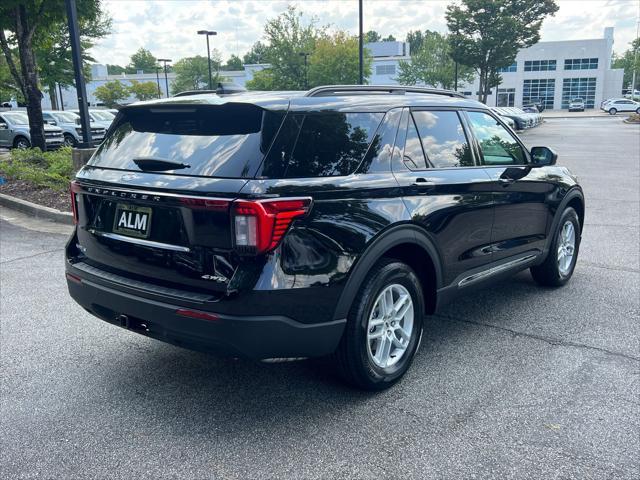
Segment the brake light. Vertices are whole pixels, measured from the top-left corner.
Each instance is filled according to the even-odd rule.
[[[78,223],[78,206],[77,208],[78,200],[78,195],[81,190],[80,185],[75,181],[70,181],[70,186],[71,206],[73,217],[73,223],[76,224]]]
[[[235,246],[240,252],[255,253],[265,253],[276,248],[294,219],[305,215],[309,212],[312,202],[311,198],[296,198],[294,199],[281,199],[254,201],[237,200],[233,202],[233,223],[235,238]]]

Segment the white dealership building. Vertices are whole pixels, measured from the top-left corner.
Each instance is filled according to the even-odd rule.
[[[603,38],[594,39],[541,42],[520,51],[512,65],[501,70],[502,83],[498,88],[497,103],[495,98],[496,88],[492,89],[487,101],[488,105],[519,106],[541,101],[547,109],[566,109],[571,99],[582,98],[588,108],[597,108],[603,99],[620,96],[623,88],[623,69],[611,69],[614,28],[605,28]],[[411,62],[409,43],[394,41],[367,43],[366,47],[373,57],[372,73],[368,80],[369,84],[397,84],[400,61]],[[92,79],[87,82],[87,96],[91,106],[100,105],[94,94],[97,87],[109,81],[118,80],[128,86],[132,80],[157,83],[161,97],[167,95],[164,74],[146,73],[110,75],[105,65],[92,65]],[[256,71],[268,68],[269,64],[244,65],[243,70],[219,72],[229,81],[241,86],[251,79]],[[64,109],[77,109],[77,100],[74,88],[62,89]],[[478,92],[478,80],[458,89],[474,99]],[[43,97],[43,108],[50,108],[49,95]],[[174,77],[174,73],[168,73],[169,90]],[[123,103],[128,103],[136,99],[130,98]]]

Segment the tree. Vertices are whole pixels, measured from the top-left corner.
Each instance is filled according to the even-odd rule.
[[[249,90],[267,91],[276,90],[274,77],[271,69],[263,69],[255,72],[252,79],[246,82],[245,87]]]
[[[105,83],[95,89],[94,96],[109,108],[112,108],[118,105],[120,101],[129,98],[129,89],[119,81],[114,80]]]
[[[383,42],[392,42],[396,41],[396,38],[392,35],[391,34],[386,37],[381,40]]]
[[[539,32],[544,18],[549,15],[554,15],[558,8],[554,0],[462,0],[460,4],[452,4],[447,7],[446,14],[447,25],[451,33],[449,40],[453,59],[459,63],[474,68],[478,75],[480,84],[478,100],[486,102],[488,91],[499,83],[500,79],[496,69],[512,64],[519,50],[530,46],[538,42],[540,38]]]
[[[38,66],[36,62],[35,40],[41,36],[54,31],[67,21],[64,0],[3,0],[0,6],[0,47],[4,55],[9,71],[26,102],[29,121],[31,142],[33,146],[46,150],[46,145],[44,137],[44,124],[41,104],[42,94],[39,84]],[[101,7],[100,0],[77,0],[78,19],[93,18],[101,16]]]
[[[34,46],[38,63],[38,70],[41,82],[49,92],[51,104],[53,109],[59,108],[57,104],[56,83],[64,87],[71,86],[75,82],[69,32],[67,24],[61,23],[52,26],[50,30],[37,32],[34,38]],[[79,18],[78,23],[83,63],[83,75],[87,81],[90,77],[90,64],[96,61],[87,53],[98,38],[102,38],[109,33],[111,26],[111,19],[101,12],[97,12],[95,16]]]
[[[207,57],[201,56],[196,56],[192,57],[186,57],[176,62],[173,67],[176,76],[171,86],[171,90],[173,94],[188,90],[196,90],[208,88],[209,80]],[[217,70],[218,70],[220,62],[220,54],[215,49],[211,51],[212,61],[212,81],[214,85],[222,80]]]
[[[107,64],[107,71],[109,75],[118,75],[126,72],[126,68],[118,65],[115,65]]]
[[[326,35],[316,41],[315,49],[309,60],[309,86],[314,86],[332,84],[357,84],[359,79],[359,46],[357,37],[349,36],[345,31],[339,31],[333,35]],[[364,77],[371,75],[372,58],[369,52],[365,49],[364,62]]]
[[[366,32],[363,36],[364,43],[369,43],[378,42],[382,39],[379,33],[373,30],[371,30]]]
[[[157,98],[159,97],[158,86],[156,82],[140,82],[135,80],[131,80],[131,84],[128,88],[128,92],[137,99],[142,101]]]
[[[451,56],[451,49],[447,37],[437,32],[427,30],[423,33],[418,31],[409,33],[406,38],[409,43],[413,42],[417,47],[411,47],[411,62],[401,61],[399,65],[398,81],[403,84],[413,85],[418,83],[452,90],[455,86],[455,64]],[[473,69],[467,66],[459,65],[458,72],[458,81],[473,81]]]
[[[406,41],[410,46],[410,53],[418,52],[422,47],[424,40],[424,36],[421,30],[417,30],[415,31],[409,31],[406,36]],[[425,33],[429,31],[427,30]]]
[[[274,89],[291,90],[302,90],[305,84],[304,58],[301,53],[313,53],[317,39],[325,31],[316,27],[314,18],[308,25],[303,25],[301,21],[302,13],[297,11],[295,7],[289,6],[287,10],[274,19],[268,21],[265,26],[265,35],[269,45],[265,52],[265,60],[271,64],[271,73],[273,77],[273,85]]]
[[[152,55],[150,51],[143,48],[140,48],[130,57],[131,61],[127,68],[127,73],[137,73],[137,71],[141,71],[145,73],[151,73],[155,72],[155,68],[157,64],[156,58]]]
[[[25,101],[21,90],[19,86],[16,82],[10,71],[4,56],[0,56],[0,103],[8,102],[14,98],[16,98],[21,104]]]
[[[259,41],[254,44],[249,52],[243,56],[243,64],[255,64],[264,63],[266,59],[267,46]]]
[[[227,61],[226,64],[222,65],[220,69],[225,71],[242,70],[243,68],[243,63],[242,59],[238,56],[234,54],[233,53]]]
[[[620,68],[624,69],[623,89],[624,88],[640,89],[640,50],[637,56],[635,56],[635,50],[640,48],[640,38],[637,38],[630,43],[630,48],[624,52],[621,56],[614,55],[612,64],[612,68]],[[633,76],[634,66],[634,59],[636,59],[635,65],[636,77],[635,85],[631,85]]]

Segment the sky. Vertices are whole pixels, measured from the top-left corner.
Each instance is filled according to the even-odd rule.
[[[263,38],[263,27],[266,21],[285,11],[288,5],[296,5],[308,20],[315,16],[319,24],[358,34],[358,0],[306,0],[290,1],[272,0],[152,1],[146,0],[103,0],[105,8],[113,19],[112,33],[93,48],[91,53],[98,63],[126,65],[130,57],[140,46],[150,50],[153,56],[177,60],[183,57],[206,54],[205,38],[196,34],[196,30],[205,29],[217,31],[218,35],[212,38],[212,47],[220,51],[225,61],[231,54],[243,55],[257,41]],[[614,26],[614,51],[622,53],[636,36],[637,20],[640,9],[640,0],[559,0],[559,12],[545,20],[541,32],[541,41],[602,38],[605,26]],[[403,40],[408,30],[434,30],[446,33],[445,8],[452,0],[364,0],[364,30],[376,30],[384,37],[391,34],[399,40]]]

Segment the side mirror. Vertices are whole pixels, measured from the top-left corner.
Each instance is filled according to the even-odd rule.
[[[50,125],[57,126],[57,122],[53,120],[48,120],[44,123],[46,123]]]
[[[547,147],[531,147],[531,161],[532,159],[531,167],[537,167],[550,166],[555,165],[558,157],[557,153],[551,149]]]
[[[6,130],[8,127],[6,123],[2,122],[0,122],[0,130]]]

